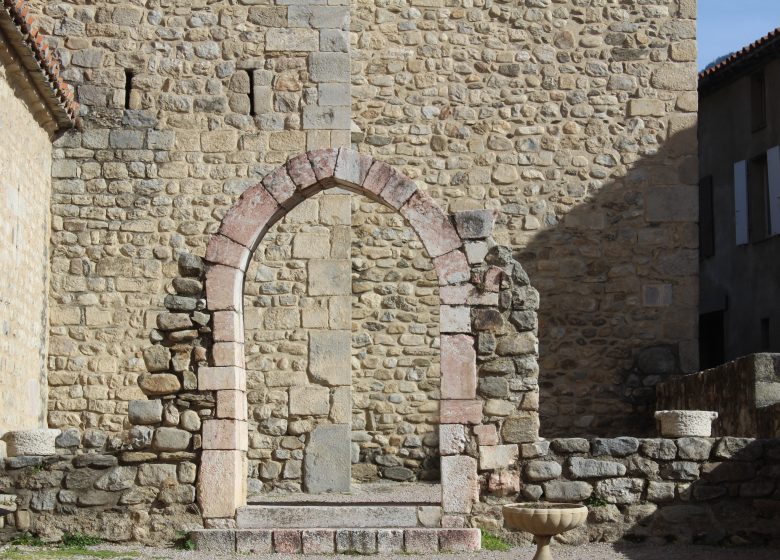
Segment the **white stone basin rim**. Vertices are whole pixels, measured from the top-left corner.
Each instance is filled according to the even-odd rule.
[[[660,435],[664,437],[676,438],[683,437],[710,437],[712,433],[712,423],[718,416],[718,412],[714,411],[688,410],[664,410],[655,412],[655,417],[658,424]]]
[[[55,440],[62,430],[56,429],[44,429],[31,429],[10,431],[3,435],[2,439],[6,442],[7,446],[6,453],[8,457],[27,456],[48,456],[56,454]]]

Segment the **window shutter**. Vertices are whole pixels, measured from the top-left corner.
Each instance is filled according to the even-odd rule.
[[[734,163],[734,191],[735,213],[736,245],[741,245],[748,244],[749,240],[748,225],[748,206],[747,183],[747,162],[744,160]]]
[[[771,235],[776,235],[780,234],[780,146],[776,146],[767,151],[768,198],[770,222],[770,229]]]

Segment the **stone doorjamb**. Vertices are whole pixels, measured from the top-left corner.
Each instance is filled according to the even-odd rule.
[[[198,372],[198,389],[216,392],[216,416],[203,422],[201,463],[198,480],[198,500],[205,520],[216,522],[234,517],[237,509],[246,503],[248,428],[242,301],[244,278],[253,252],[272,225],[303,200],[327,188],[340,187],[366,196],[399,212],[419,237],[433,261],[440,285],[441,376],[440,433],[442,504],[444,515],[470,514],[472,503],[478,499],[477,460],[465,453],[465,444],[473,426],[482,423],[482,401],[477,399],[476,351],[471,326],[471,305],[484,304],[484,297],[475,294],[463,239],[474,238],[465,226],[456,228],[452,219],[410,179],[381,161],[347,148],[319,150],[299,155],[266,176],[258,185],[245,191],[224,217],[217,233],[212,236],[207,246],[206,301],[213,318],[212,367],[201,367]]]

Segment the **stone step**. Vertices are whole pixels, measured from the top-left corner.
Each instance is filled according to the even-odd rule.
[[[340,529],[326,528],[286,529],[257,529],[253,530],[209,529],[193,531],[190,535],[197,551],[203,552],[253,554],[286,553],[323,554],[343,553],[352,554],[422,554],[478,551],[481,547],[481,535],[479,529],[469,528],[416,528],[412,529],[388,528],[346,528]]]
[[[236,517],[237,527],[243,529],[268,529],[281,527],[290,528],[343,528],[347,527],[402,528],[418,526],[418,508],[414,506],[388,505],[281,505],[252,505],[239,508]]]
[[[418,483],[380,482],[372,483],[352,484],[351,488],[349,493],[323,493],[319,494],[297,493],[270,493],[251,495],[248,500],[250,504],[299,504],[316,505],[339,504],[370,504],[374,503],[418,505],[429,504],[440,504],[442,495],[441,485],[433,483]]]

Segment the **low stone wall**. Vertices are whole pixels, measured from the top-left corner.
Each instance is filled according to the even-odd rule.
[[[587,526],[563,535],[566,542],[616,541],[622,538],[633,541],[726,544],[763,544],[780,545],[780,525],[777,521],[780,510],[780,439],[766,440],[726,437],[720,438],[642,439],[622,437],[611,439],[557,439],[522,445],[519,473],[521,479],[519,500],[585,503],[591,508]],[[502,487],[489,479],[486,484],[494,483],[493,495],[483,499],[474,512],[473,523],[496,530],[501,528],[500,504],[516,500],[498,497]],[[513,478],[506,473],[505,480]]]
[[[185,532],[202,527],[202,520],[195,501],[196,464],[186,460],[138,463],[138,454],[94,449],[90,452],[74,454],[66,449],[58,449],[57,455],[47,457],[23,456],[5,459],[0,469],[0,493],[17,496],[15,505],[9,500],[0,507],[0,525],[6,538],[20,532],[31,532],[46,540],[57,541],[66,533],[80,533],[99,537],[112,542],[133,541],[152,544],[171,543]]]
[[[720,414],[712,427],[716,435],[747,437],[779,437],[780,432],[765,429],[771,422],[759,421],[758,409],[780,402],[780,354],[763,353],[745,356],[717,367],[694,374],[680,377],[657,386],[657,410],[715,410]]]

